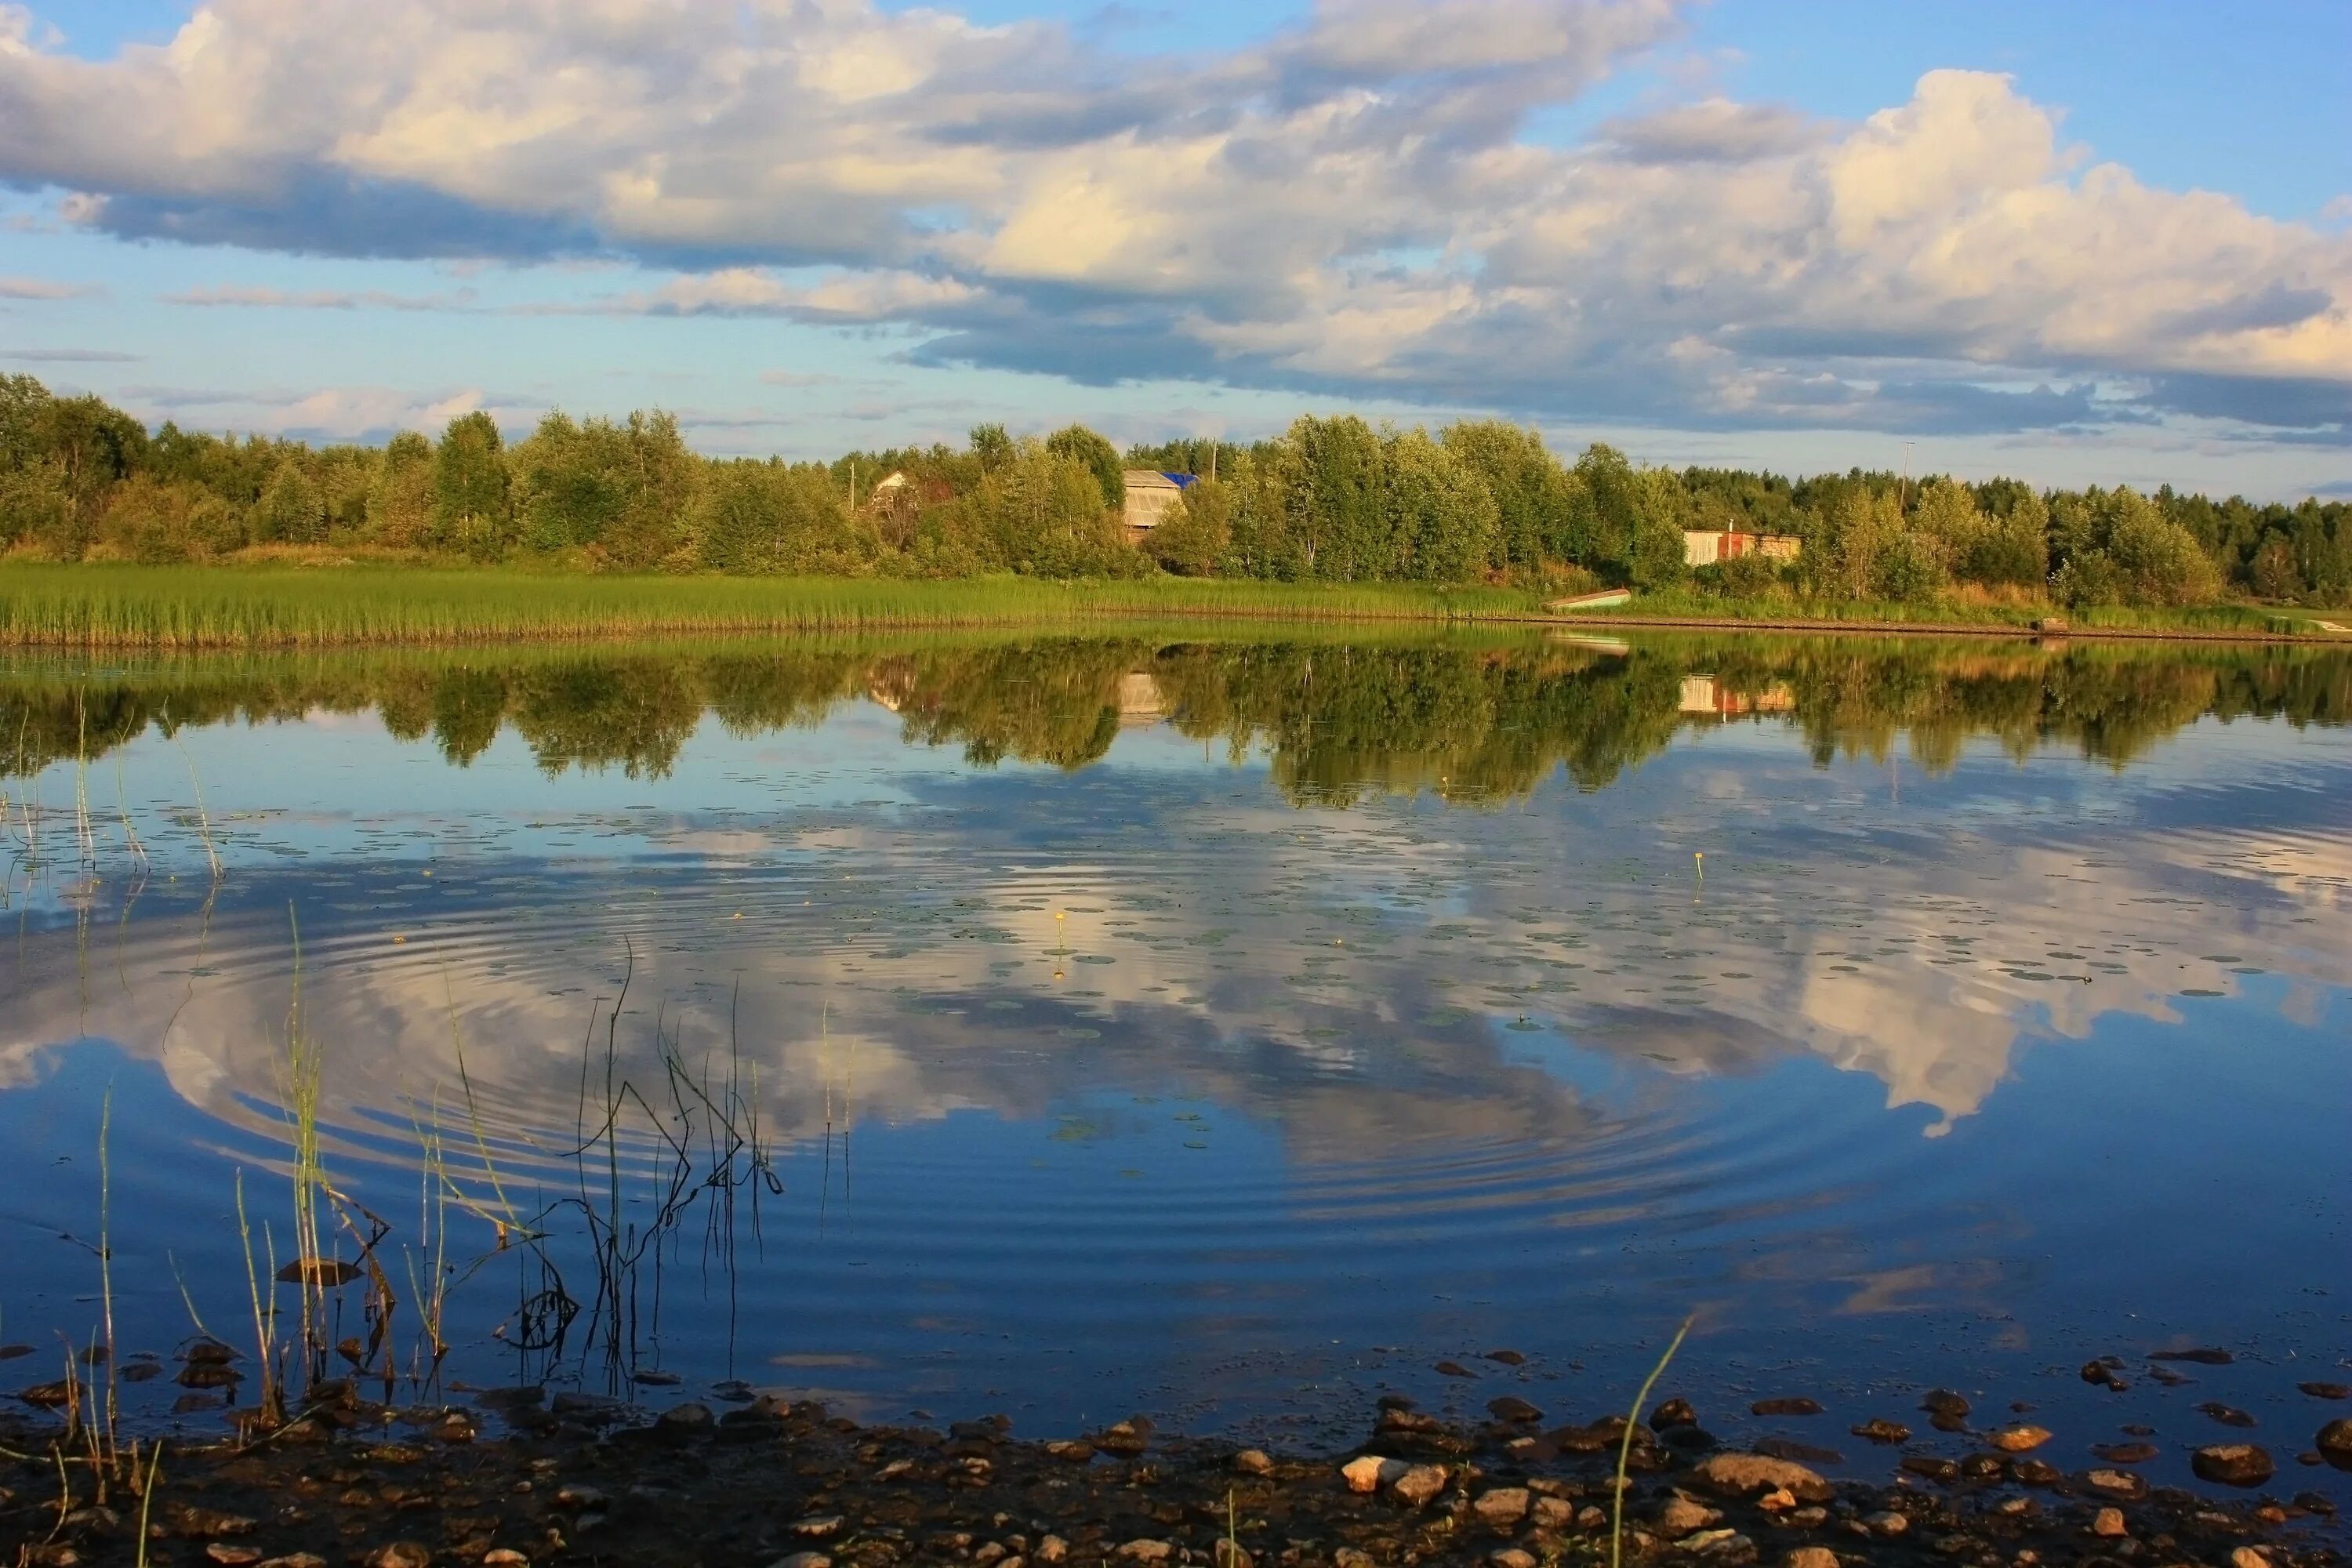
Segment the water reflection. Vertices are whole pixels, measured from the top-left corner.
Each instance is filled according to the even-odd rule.
[[[751,1089],[797,1239],[753,1268],[763,1353],[847,1359],[842,1386],[874,1397],[966,1396],[1007,1379],[1232,1399],[1234,1365],[1324,1377],[1331,1342],[1461,1351],[1454,1337],[1586,1352],[1621,1322],[1705,1305],[1762,1333],[1815,1331],[1822,1315],[1999,1314],[2046,1336],[2102,1297],[2185,1313],[2179,1269],[2147,1254],[2144,1194],[2100,1194],[2093,1173],[2116,1162],[2175,1161],[2179,1225],[2266,1247],[2235,1310],[2273,1324],[2327,1274],[2326,1202],[2246,1220],[2215,1198],[2183,1130],[2265,1180],[2318,1192],[2347,1164],[2317,1110],[2347,1084],[2337,1029],[2352,963],[2339,933],[2352,867],[2352,662],[2309,653],[1690,639],[1621,647],[1527,638],[1179,642],[1109,637],[500,652],[15,671],[0,685],[19,843],[0,1106],[55,1105],[77,1054],[104,1043],[169,1083],[128,1163],[159,1184],[216,1187],[276,1144],[297,917],[305,1025],[325,1044],[331,1157],[395,1191],[415,1169],[420,1130],[478,1116],[509,1179],[557,1191],[582,1119],[583,1046],[609,1026],[620,1078],[651,1084],[677,1065]],[[77,1200],[31,1136],[13,1153],[28,1223]],[[2227,1040],[2263,1069],[2226,1082],[2147,1042]],[[681,1316],[657,1340],[706,1375],[718,1330]],[[938,1358],[996,1333],[1013,1337],[976,1381]],[[203,876],[192,767],[230,875]],[[2118,1061],[2061,1144],[2041,1125]],[[154,864],[140,884],[109,821],[118,803]],[[2038,1263],[2063,1237],[2085,1277],[2054,1280]],[[66,1258],[26,1277],[70,1291]]]

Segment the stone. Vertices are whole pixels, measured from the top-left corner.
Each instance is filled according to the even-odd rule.
[[[1065,1562],[1068,1554],[1068,1543],[1058,1535],[1047,1534],[1039,1541],[1031,1554],[1039,1563],[1050,1566]]]
[[[691,1437],[709,1435],[715,1428],[715,1417],[708,1405],[698,1403],[686,1403],[664,1411],[656,1419],[655,1425],[657,1432],[671,1437]]]
[[[1509,1531],[1527,1516],[1530,1508],[1530,1493],[1524,1488],[1512,1487],[1489,1489],[1474,1501],[1473,1510],[1483,1523],[1498,1531]]]
[[[1691,1473],[1701,1485],[1721,1493],[1742,1497],[1780,1489],[1786,1489],[1802,1502],[1828,1503],[1834,1495],[1828,1482],[1819,1474],[1796,1462],[1754,1454],[1717,1453],[1700,1462]]]
[[[578,1483],[566,1483],[558,1489],[552,1505],[560,1510],[570,1511],[602,1510],[606,1505],[606,1495],[594,1487]]]
[[[1271,1458],[1262,1450],[1245,1449],[1236,1454],[1232,1466],[1237,1473],[1255,1476],[1265,1476],[1273,1473],[1274,1466]]]
[[[2232,1552],[2230,1560],[2231,1568],[2273,1568],[2271,1559],[2258,1548],[2241,1545]]]
[[[2100,1468],[2087,1471],[2082,1479],[2084,1489],[2097,1495],[2126,1501],[2143,1500],[2149,1494],[2149,1485],[2144,1478],[2131,1472],[2109,1468]]]
[[[2315,1447],[2326,1464],[2339,1470],[2352,1471],[2352,1419],[2339,1419],[2331,1422],[2320,1428],[2315,1438]]]
[[[1664,1402],[1653,1412],[1648,1423],[1654,1430],[1662,1432],[1674,1428],[1698,1425],[1698,1417],[1694,1407],[1686,1398],[1675,1397]]]
[[[1164,1540],[1139,1537],[1118,1547],[1114,1556],[1124,1562],[1148,1564],[1165,1563],[1174,1555],[1174,1549],[1171,1543]]]
[[[1393,1494],[1412,1507],[1424,1507],[1443,1490],[1448,1479],[1448,1471],[1442,1466],[1421,1464],[1412,1466],[1390,1484]]]
[[[802,1519],[790,1526],[790,1532],[797,1537],[812,1540],[825,1540],[838,1533],[845,1522],[844,1516],[835,1514],[814,1516]]]
[[[1475,1375],[1456,1362],[1448,1360],[1434,1363],[1433,1370],[1442,1375],[1461,1378],[1470,1378]]]
[[[304,1552],[296,1552],[265,1560],[256,1568],[328,1568],[324,1559],[314,1554]]]
[[[1493,1568],[1538,1568],[1538,1560],[1534,1554],[1520,1548],[1507,1547],[1492,1552],[1486,1559]]]
[[[2305,1382],[2297,1384],[2299,1391],[2312,1397],[2326,1400],[2338,1401],[2352,1398],[2352,1385],[2338,1383],[2318,1382]]]
[[[1864,1517],[1863,1521],[1873,1533],[1888,1538],[1903,1535],[1910,1527],[1909,1518],[1900,1512],[1889,1510],[1874,1512]]]
[[[1822,1414],[1823,1408],[1817,1400],[1804,1396],[1769,1398],[1756,1402],[1751,1406],[1751,1415],[1759,1417],[1780,1416],[1809,1416]]]
[[[173,1521],[173,1533],[191,1539],[205,1540],[251,1534],[257,1529],[257,1521],[251,1518],[203,1508],[187,1508],[176,1511]]]
[[[509,1548],[496,1548],[486,1553],[481,1560],[482,1568],[528,1568],[529,1559],[523,1552]]]
[[[2125,1517],[2120,1510],[2108,1507],[2099,1509],[2094,1518],[2090,1531],[2096,1537],[2112,1539],[2121,1538],[2129,1534]]]
[[[1911,1429],[1898,1423],[1882,1418],[1875,1418],[1849,1428],[1852,1435],[1879,1445],[1898,1445],[1907,1442],[1912,1436]]]
[[[2191,1468],[2199,1478],[2218,1484],[2246,1488],[2257,1487],[2273,1477],[2274,1467],[2271,1456],[2261,1447],[2247,1444],[2213,1445],[2198,1449],[2192,1457]]]
[[[2106,1357],[2086,1363],[2080,1370],[2081,1380],[2095,1386],[2106,1386],[2116,1390],[2126,1385],[2117,1377],[2117,1370],[2124,1364],[2119,1358]]]
[[[223,1568],[252,1568],[261,1561],[263,1554],[259,1549],[247,1545],[215,1541],[206,1546],[205,1558]]]
[[[1513,1395],[1504,1395],[1488,1402],[1487,1410],[1497,1420],[1514,1424],[1531,1424],[1542,1420],[1543,1413],[1540,1409],[1525,1400]]]
[[[403,1541],[391,1542],[375,1550],[362,1558],[362,1568],[428,1568],[433,1555],[430,1549],[418,1542]]]
[[[1402,1461],[1372,1455],[1363,1455],[1341,1466],[1341,1473],[1351,1491],[1366,1495],[1375,1491],[1385,1482],[1391,1481],[1403,1475],[1410,1467]]]
[[[1959,1478],[1959,1467],[1957,1461],[1932,1456],[1915,1455],[1906,1457],[1902,1460],[1900,1468],[1905,1472],[1917,1475],[1942,1485],[1955,1484]]]
[[[1253,1568],[1253,1561],[1251,1553],[1233,1540],[1221,1537],[1213,1542],[1211,1554],[1213,1568]]]
[[[2220,1424],[2240,1428],[2251,1428],[2256,1425],[2255,1418],[2246,1412],[2227,1405],[2217,1401],[2207,1401],[2197,1405],[2199,1411]]]
[[[1684,1553],[1709,1563],[1734,1565],[1752,1563],[1758,1555],[1754,1542],[1746,1536],[1729,1528],[1700,1532],[1684,1539],[1677,1549]]]
[[[1374,1560],[1370,1554],[1359,1548],[1344,1546],[1337,1549],[1333,1554],[1334,1568],[1374,1568]]]
[[[2017,1424],[2000,1429],[1992,1434],[1988,1440],[1995,1447],[2011,1454],[2027,1453],[2047,1443],[2053,1436],[2049,1430],[2029,1424]]]
[[[770,1568],[833,1568],[833,1560],[828,1554],[814,1551],[801,1551],[784,1556],[772,1564]]]
[[[1096,1455],[1095,1446],[1081,1440],[1067,1439],[1049,1441],[1045,1446],[1045,1450],[1051,1457],[1066,1462],[1082,1464],[1090,1462]]]
[[[1657,1516],[1656,1524],[1661,1533],[1671,1539],[1677,1539],[1718,1524],[1723,1517],[1720,1512],[1686,1498],[1676,1497],[1669,1501]]]
[[[2224,1349],[2206,1347],[2153,1352],[2149,1356],[2150,1362],[2180,1362],[2209,1365],[2230,1365],[2235,1361],[2232,1353]]]
[[[1958,1393],[1945,1389],[1934,1389],[1923,1397],[1922,1408],[1934,1415],[1964,1419],[1970,1412],[1970,1403]]]
[[[1524,1364],[1527,1359],[1523,1353],[1510,1348],[1503,1348],[1484,1352],[1484,1359],[1506,1365],[1514,1366]]]
[[[1548,1496],[1538,1496],[1532,1503],[1533,1522],[1538,1529],[1558,1530],[1569,1527],[1575,1518],[1576,1505],[1568,1499]]]
[[[1803,1546],[1790,1552],[1783,1560],[1783,1568],[1841,1568],[1840,1562],[1835,1552],[1827,1548],[1819,1546]]]
[[[2063,1479],[2063,1473],[2053,1465],[2039,1459],[2024,1458],[2017,1461],[2011,1466],[2010,1474],[2018,1483],[2029,1487],[2046,1488],[2054,1486]]]

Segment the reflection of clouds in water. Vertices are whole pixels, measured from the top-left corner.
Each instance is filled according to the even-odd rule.
[[[360,916],[306,913],[305,1021],[329,1049],[336,1121],[416,1100],[454,1115],[459,1033],[475,1086],[503,1125],[569,1131],[594,998],[616,994],[625,941],[638,954],[621,1046],[632,1074],[650,1074],[656,1017],[687,1062],[724,1064],[731,1023],[775,1137],[809,1138],[840,1119],[917,1122],[969,1108],[1036,1120],[1073,1095],[1150,1087],[1202,1097],[1278,1126],[1295,1160],[1342,1164],[1416,1142],[1554,1142],[1591,1121],[1577,1095],[1478,1020],[1531,1014],[1585,1047],[1680,1075],[1737,1075],[1806,1052],[1884,1082],[1888,1106],[1926,1105],[1939,1133],[1994,1092],[2021,1037],[2084,1037],[2108,1014],[2169,1020],[2181,990],[2234,991],[2230,953],[2259,953],[2313,996],[2352,977],[2352,965],[2300,921],[2337,906],[2352,852],[2319,834],[2110,831],[2091,853],[2000,843],[1986,825],[1886,850],[1864,839],[1789,839],[1785,870],[1716,853],[1706,889],[1594,869],[1602,854],[1640,858],[1663,807],[1618,798],[1616,821],[1507,813],[1373,808],[1333,817],[1190,797],[1119,803],[1116,823],[1077,814],[1055,845],[1029,843],[1034,795],[945,811],[945,793],[886,822],[791,819],[776,827],[650,816],[616,826],[598,853],[631,867],[604,886],[522,859],[445,864],[432,891],[359,898]],[[289,978],[278,890],[250,868],[242,910],[216,913],[201,978],[193,916],[135,917],[106,984],[85,986],[66,930],[28,936],[0,1058],[0,1085],[30,1081],[41,1050],[87,1028],[157,1059],[188,1101],[251,1122],[277,1094]],[[1738,791],[1763,828],[1801,793],[1769,773],[1741,778]],[[310,810],[282,815],[272,830],[295,834],[331,820]],[[292,879],[284,891],[315,901],[315,882]]]

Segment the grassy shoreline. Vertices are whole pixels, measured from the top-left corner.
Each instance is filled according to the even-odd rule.
[[[1339,584],[1170,578],[1067,582],[1006,577],[928,581],[888,579],[575,576],[512,571],[353,566],[221,569],[0,563],[0,647],[193,651],[370,646],[435,646],[611,638],[1188,622],[1509,624],[1602,627],[1899,635],[2031,635],[2045,609],[2016,605],[1827,605],[1714,599],[1677,592],[1594,613],[1554,614],[1534,590],[1392,584]],[[2328,642],[2342,641],[2307,613],[2239,605],[2168,610],[2095,610],[2068,615],[2070,636],[2196,640]]]

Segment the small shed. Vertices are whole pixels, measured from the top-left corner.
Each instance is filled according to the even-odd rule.
[[[1134,469],[1123,471],[1125,493],[1122,520],[1131,534],[1139,536],[1159,525],[1168,515],[1181,506],[1183,491],[1195,482],[1195,476],[1152,470]]]
[[[1796,560],[1801,552],[1801,541],[1793,536],[1778,536],[1738,531],[1685,530],[1683,535],[1686,565],[1694,567],[1714,564],[1750,555],[1760,555],[1780,562]]]

